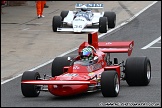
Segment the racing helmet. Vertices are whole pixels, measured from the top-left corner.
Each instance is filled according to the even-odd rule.
[[[87,6],[83,5],[82,7],[81,5],[81,11],[87,11],[87,9],[88,11]]]
[[[80,54],[81,60],[92,60],[93,58],[93,49],[89,47],[87,47],[83,49],[82,50]]]

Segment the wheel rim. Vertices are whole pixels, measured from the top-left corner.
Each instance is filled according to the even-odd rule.
[[[34,87],[36,91],[37,94],[40,93],[40,86],[35,85]],[[38,74],[35,79],[38,80],[40,77]]]
[[[115,90],[117,94],[119,91],[119,80],[116,74],[115,80],[116,78],[115,85]]]
[[[151,71],[149,63],[147,66],[147,79],[149,80],[151,77]]]

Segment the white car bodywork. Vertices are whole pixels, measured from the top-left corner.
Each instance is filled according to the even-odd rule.
[[[88,9],[92,9],[91,11],[83,13],[84,12],[72,11],[68,11],[68,12],[67,16],[63,19],[62,23],[64,23],[62,24],[67,26],[65,27],[59,27],[58,26],[57,31],[66,31],[81,32],[87,32],[98,31],[98,27],[96,28],[93,27],[94,28],[89,28],[91,27],[94,25],[99,25],[99,18],[104,16],[104,12],[93,12],[93,9],[103,9],[103,4],[84,4],[86,5]],[[75,10],[76,9],[80,9],[83,4],[76,4]],[[81,14],[75,17],[76,13],[79,14],[79,13]],[[90,18],[89,20],[85,18],[88,18],[86,17]]]

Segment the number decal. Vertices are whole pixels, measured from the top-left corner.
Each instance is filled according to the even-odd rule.
[[[73,28],[82,28],[82,25],[74,25]]]

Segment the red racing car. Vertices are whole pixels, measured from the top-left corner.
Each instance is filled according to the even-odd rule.
[[[77,55],[71,55],[63,57],[57,57],[53,60],[52,65],[51,72],[51,76],[44,74],[43,78],[41,78],[39,72],[33,71],[27,71],[23,73],[21,81],[21,88],[22,94],[26,97],[36,97],[40,95],[40,91],[48,91],[52,94],[56,96],[69,96],[87,92],[94,92],[100,90],[104,97],[117,97],[119,93],[120,87],[120,80],[126,80],[129,86],[144,86],[148,85],[151,79],[151,65],[150,61],[148,57],[130,57],[126,59],[126,62],[123,61],[118,63],[118,58],[113,58],[112,62],[109,55],[112,53],[128,53],[128,56],[130,56],[132,52],[134,44],[134,41],[116,42],[98,42],[98,32],[93,32],[88,34],[88,42],[83,42],[79,47]]]

